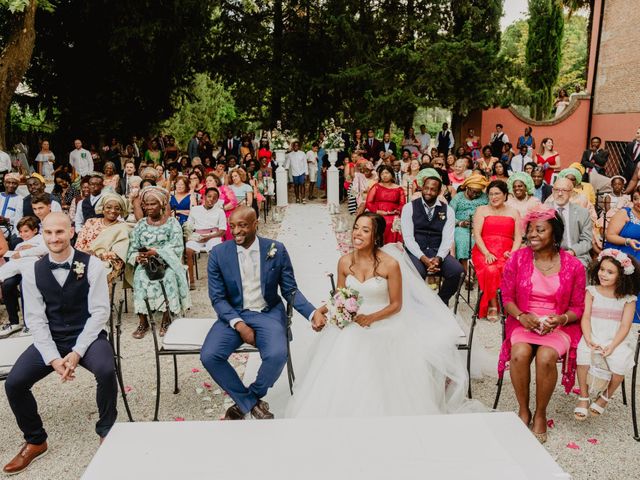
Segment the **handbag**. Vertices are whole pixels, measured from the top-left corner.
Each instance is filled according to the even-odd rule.
[[[149,257],[147,263],[142,265],[144,269],[150,281],[162,280],[165,275],[167,265],[165,261],[160,257],[158,255]]]
[[[592,351],[591,354],[591,362],[587,375],[587,384],[589,387],[589,394],[593,397],[597,397],[604,392],[606,393],[612,377],[612,373],[609,368],[606,358],[599,353]]]

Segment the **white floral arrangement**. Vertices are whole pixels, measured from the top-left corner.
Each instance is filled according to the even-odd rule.
[[[362,303],[362,298],[357,290],[347,287],[343,287],[335,290],[329,301],[328,310],[328,319],[329,323],[333,324],[339,328],[342,329],[354,322],[354,319]]]
[[[77,277],[77,279],[81,279],[84,275],[85,271],[85,265],[84,263],[79,261],[75,261],[74,263],[73,261],[73,270]]]
[[[345,148],[345,142],[343,137],[344,129],[336,125],[334,119],[332,118],[323,124],[323,128],[325,135],[324,139],[321,146],[327,150],[332,149],[336,149],[341,150]]]
[[[289,150],[291,144],[294,140],[290,131],[288,130],[283,130],[282,127],[281,121],[277,120],[275,128],[271,130],[270,135],[270,148],[273,150]]]

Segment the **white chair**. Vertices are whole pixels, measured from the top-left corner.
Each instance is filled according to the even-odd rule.
[[[0,340],[0,380],[6,379],[13,366],[22,353],[33,343],[32,335],[26,335],[24,336],[13,336]]]

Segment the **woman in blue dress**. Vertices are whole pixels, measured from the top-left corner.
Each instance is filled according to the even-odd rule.
[[[198,204],[193,202],[193,196],[190,192],[186,177],[178,177],[175,182],[175,190],[170,199],[170,208],[174,213],[180,225],[182,225],[187,221],[191,206]]]
[[[632,197],[632,207],[625,207],[619,210],[611,219],[607,226],[604,248],[615,248],[625,253],[634,257],[640,261],[640,185],[634,191]],[[637,302],[634,323],[640,323],[640,302]]]
[[[532,129],[529,125],[524,130],[524,134],[518,138],[517,148],[519,151],[522,146],[526,146],[528,150],[528,156],[533,159],[533,153],[536,147],[535,140],[532,134]]]

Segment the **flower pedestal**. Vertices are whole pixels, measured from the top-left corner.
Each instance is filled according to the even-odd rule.
[[[330,163],[330,166],[327,171],[327,203],[332,213],[337,213],[339,202],[339,171],[335,164],[338,158],[338,149],[328,149],[328,159]]]
[[[288,204],[288,174],[284,166],[286,159],[286,151],[282,149],[275,150],[276,160],[278,167],[276,170],[276,207],[286,207]]]

